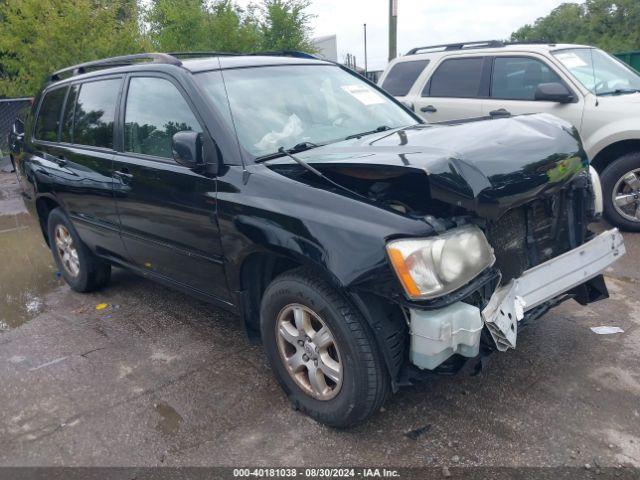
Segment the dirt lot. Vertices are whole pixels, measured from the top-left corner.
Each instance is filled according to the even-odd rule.
[[[246,465],[295,466],[309,465],[394,466],[478,465],[489,466],[640,466],[640,301],[637,297],[640,278],[640,235],[626,235],[628,255],[606,274],[612,298],[583,308],[572,302],[565,303],[520,333],[516,351],[494,355],[488,368],[477,376],[442,377],[398,393],[368,423],[350,431],[336,431],[320,425],[291,409],[265,363],[261,347],[249,345],[237,317],[117,269],[108,289],[84,296],[73,292],[60,281],[34,220],[25,213],[14,174],[0,174],[0,410],[0,465],[118,465],[123,466]],[[623,328],[624,334],[596,335],[588,327],[611,324]]]

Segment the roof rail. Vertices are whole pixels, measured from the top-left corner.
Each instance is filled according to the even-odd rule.
[[[296,51],[282,50],[284,51],[278,51],[247,53],[241,53],[213,51],[158,53],[143,53],[112,57],[83,63],[68,67],[54,72],[50,77],[50,81],[57,81],[62,79],[61,75],[70,73],[69,77],[85,73],[91,69],[110,68],[120,66],[130,65],[141,60],[151,60],[155,63],[160,63],[181,66],[182,63],[179,57],[188,58],[230,56],[242,56],[246,55],[253,56],[286,56],[300,58],[318,59],[319,57],[308,53]]]
[[[177,58],[169,54],[163,53],[140,53],[130,55],[118,56],[79,64],[62,69],[55,72],[50,77],[51,81],[56,81],[61,79],[61,74],[71,73],[70,77],[84,73],[89,69],[109,68],[119,66],[130,65],[140,60],[153,60],[154,63],[161,63],[179,66],[183,63]]]
[[[171,52],[166,54],[178,58],[190,58],[209,57],[228,56],[232,56],[243,55],[242,53],[232,52],[210,51],[198,51],[194,52]]]
[[[484,41],[479,41],[445,44],[420,47],[414,48],[408,51],[406,55],[414,55],[425,51],[438,50],[442,50],[447,51],[456,50],[484,48],[491,48],[504,47],[506,43],[499,40],[488,40]]]
[[[317,60],[321,58],[314,54],[309,53],[300,51],[288,50],[282,50],[280,51],[272,51],[256,52],[247,54],[253,56],[285,56],[289,57],[302,58],[315,59]]]

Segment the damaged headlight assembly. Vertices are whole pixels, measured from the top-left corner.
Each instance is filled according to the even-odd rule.
[[[393,240],[387,244],[387,252],[394,269],[407,295],[412,299],[432,299],[453,292],[473,279],[483,271],[494,264],[495,258],[493,251],[481,229],[473,225],[465,225],[432,237]]]

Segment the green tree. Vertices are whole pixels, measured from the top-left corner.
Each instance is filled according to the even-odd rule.
[[[35,94],[52,71],[69,65],[110,56],[143,51],[147,45],[139,29],[137,5],[135,1],[127,0],[53,0],[45,2],[41,0],[13,0],[0,3],[0,96],[18,96]]]
[[[262,8],[263,17],[261,21],[262,39],[262,46],[264,50],[295,50],[313,52],[314,48],[310,38],[310,22],[314,16],[305,11],[310,5],[310,0],[264,0]]]
[[[260,5],[253,4],[243,10],[232,0],[152,0],[140,3],[136,0],[0,0],[0,96],[33,95],[38,91],[47,75],[59,68],[99,58],[145,51],[208,51],[253,52],[263,50],[287,49],[313,51],[309,36],[311,16],[306,12],[310,0],[262,0]]]
[[[231,0],[154,0],[150,4],[145,16],[149,29],[149,36],[154,46],[160,51],[206,51],[253,52],[261,50],[301,50],[312,51],[312,45],[309,38],[309,22],[312,17],[305,11],[309,5],[308,0],[264,0],[260,6],[252,4],[244,10]]]
[[[201,0],[154,0],[145,15],[149,28],[149,37],[154,47],[160,51],[189,51],[206,50],[210,48],[210,41],[207,34],[209,29],[205,2]]]
[[[543,41],[555,43],[577,43],[594,45],[611,52],[617,52],[640,49],[640,2],[636,0],[587,0],[584,4],[568,3],[563,4],[553,10],[549,15],[540,18],[533,24],[525,25],[512,34],[511,39],[515,41]]]

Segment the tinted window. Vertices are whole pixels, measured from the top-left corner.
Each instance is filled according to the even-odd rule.
[[[121,83],[121,79],[111,79],[82,84],[75,108],[72,131],[73,143],[85,145],[113,148],[113,128],[116,104]]]
[[[440,97],[454,97],[471,98],[479,96],[484,58],[482,57],[466,58],[445,60],[438,68],[429,81],[423,93],[425,96]]]
[[[172,152],[171,141],[174,134],[180,131],[191,130],[201,132],[200,126],[188,105],[176,87],[169,81],[159,78],[150,78],[134,77],[130,81],[126,104],[125,123],[125,151],[170,158],[172,158]]]
[[[387,75],[381,87],[386,90],[393,96],[403,96],[407,95],[412,86],[429,62],[429,60],[422,60],[418,61],[401,62],[394,65]]]
[[[72,143],[73,114],[76,104],[78,89],[79,89],[77,85],[70,86],[70,88],[66,103],[64,112],[63,117],[63,122],[60,141],[65,142]]]
[[[535,91],[539,84],[546,83],[562,82],[558,75],[550,69],[547,65],[540,61],[532,58],[520,57],[496,57],[494,61],[491,94],[492,98],[520,100],[534,100],[535,96]]]
[[[66,88],[59,88],[46,93],[41,105],[36,123],[35,138],[42,140],[53,141],[57,141],[58,137],[59,122],[62,107],[66,91]]]

